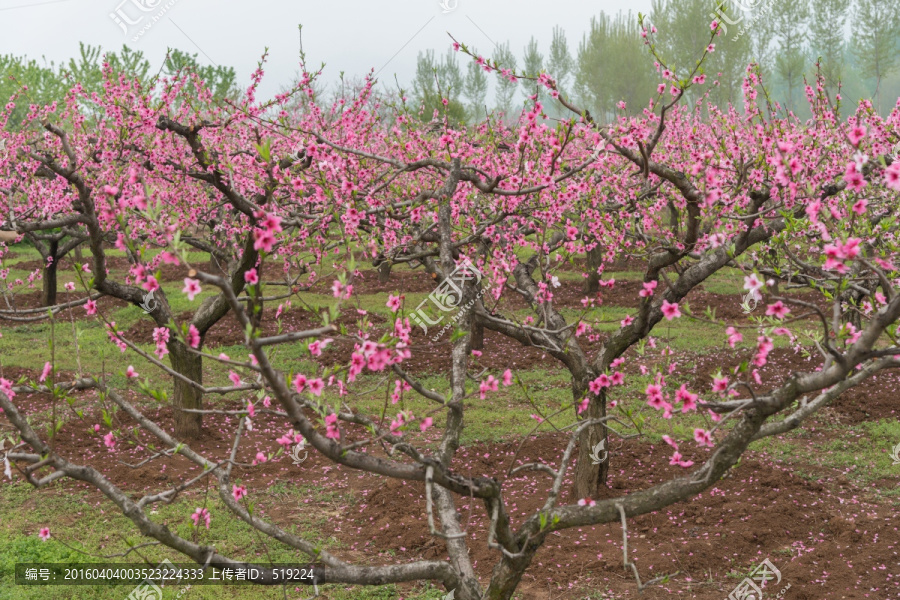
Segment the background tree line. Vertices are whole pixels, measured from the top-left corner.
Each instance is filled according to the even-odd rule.
[[[810,115],[803,91],[819,63],[831,98],[840,93],[845,117],[862,98],[871,98],[876,109],[883,115],[891,109],[900,92],[900,5],[890,0],[731,0],[653,0],[649,22],[658,29],[654,42],[681,77],[691,70],[709,35],[709,24],[715,19],[724,25],[703,68],[707,83],[704,88],[717,107],[742,103],[741,84],[747,63],[758,62],[772,99],[802,118]],[[484,54],[506,67],[532,75],[544,70],[557,79],[561,89],[597,115],[608,118],[615,114],[620,101],[626,102],[626,114],[638,113],[654,95],[662,80],[646,50],[636,13],[609,15],[602,12],[592,20],[577,46],[571,43],[562,29],[555,27],[550,48],[542,48],[534,37],[518,53],[506,42]],[[424,120],[430,120],[444,97],[448,100],[447,113],[453,120],[476,122],[488,112],[503,113],[514,120],[524,99],[538,90],[515,85],[487,74],[475,61],[460,65],[454,51],[438,56],[432,50],[419,55],[412,96]]]
[[[771,98],[803,118],[809,115],[803,91],[819,63],[832,98],[840,91],[845,117],[861,98],[871,98],[876,109],[883,115],[893,107],[891,99],[900,96],[900,4],[887,0],[653,0],[648,22],[658,29],[654,42],[678,74],[690,70],[709,33],[709,24],[714,18],[724,25],[703,70],[708,83],[703,87],[716,105],[741,104],[741,82],[747,63],[758,62]],[[661,78],[646,50],[636,14],[630,12],[611,15],[602,12],[592,19],[576,45],[561,28],[555,26],[549,47],[542,47],[534,37],[521,49],[513,49],[508,41],[484,53],[505,67],[530,74],[545,71],[557,79],[560,88],[596,115],[609,119],[624,101],[626,114],[639,113],[656,94]],[[437,110],[457,122],[477,122],[491,112],[515,119],[526,96],[537,93],[543,101],[547,92],[537,86],[525,86],[488,75],[479,63],[463,61],[450,49],[443,54],[430,50],[418,55],[416,74],[411,84],[410,105],[428,122]],[[29,104],[41,104],[60,99],[75,80],[93,91],[101,91],[103,55],[99,47],[81,44],[79,56],[59,65],[22,56],[0,55],[0,96],[5,100],[27,85],[7,127],[16,127],[27,113]],[[169,76],[188,66],[210,84],[220,98],[238,94],[233,67],[202,66],[195,55],[171,49],[161,71],[155,73],[143,53],[126,47],[104,55],[114,72],[128,73],[145,82],[158,75]],[[375,97],[390,103],[406,93],[396,90],[379,90]],[[348,86],[343,79],[333,95],[344,95]],[[356,90],[362,83],[353,81],[348,89]]]
[[[192,55],[177,49],[169,50],[161,70],[151,71],[151,64],[141,51],[124,46],[119,52],[103,52],[99,46],[81,43],[78,57],[60,64],[9,54],[0,56],[0,98],[4,103],[15,94],[19,95],[7,128],[17,128],[26,117],[30,104],[41,105],[62,100],[69,89],[77,82],[90,92],[102,93],[104,60],[108,63],[113,73],[137,78],[144,84],[148,84],[152,78],[159,76],[169,77],[186,68],[194,71],[207,83],[217,97],[235,97],[239,91],[236,82],[236,75],[233,67],[207,66],[198,63],[197,54]]]

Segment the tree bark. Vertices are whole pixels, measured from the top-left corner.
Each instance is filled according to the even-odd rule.
[[[484,328],[482,324],[477,323],[473,323],[471,336],[472,334],[471,350],[483,350],[484,346]]]
[[[584,285],[584,293],[591,295],[598,293],[600,289],[599,283],[601,278],[597,271],[598,267],[602,265],[603,253],[601,246],[598,244],[586,253],[587,257],[587,265],[588,275]]]
[[[378,265],[378,278],[380,283],[385,283],[389,281],[390,275],[392,268],[392,262],[385,260]]]
[[[509,600],[516,591],[526,570],[531,563],[535,552],[543,540],[543,535],[540,542],[533,542],[523,550],[523,556],[514,558],[503,556],[493,569],[490,584],[483,597],[486,600]]]
[[[191,409],[202,409],[202,392],[198,389],[178,377],[174,377],[173,413],[176,437],[182,440],[192,439],[199,435],[202,427],[202,415],[197,413],[189,413],[181,411],[182,408]],[[168,345],[173,370],[199,384],[202,384],[202,356],[191,353],[181,341],[173,340]]]
[[[58,254],[58,250],[59,242],[52,239],[49,243],[49,251],[47,257],[44,257],[45,261],[45,265],[42,280],[42,306],[48,307],[57,304],[58,263],[59,259]],[[47,258],[52,259],[47,263]]]
[[[597,496],[601,487],[607,484],[609,465],[611,455],[609,451],[608,430],[604,423],[587,426],[579,435],[577,460],[575,465],[574,488],[575,499],[588,498],[593,498]],[[592,395],[586,411],[581,415],[582,419],[598,419],[606,416],[606,395],[604,390],[597,396]],[[595,446],[605,440],[606,460],[598,464],[594,464],[590,456]],[[588,391],[586,382],[573,382],[573,395],[577,403]]]

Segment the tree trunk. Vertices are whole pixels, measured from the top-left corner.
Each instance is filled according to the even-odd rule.
[[[48,257],[52,260],[49,262],[45,259],[45,265],[42,280],[42,306],[47,307],[57,304],[57,288],[58,276],[57,278],[59,256],[57,256],[58,248],[58,241],[52,239],[49,243],[49,250]]]
[[[600,423],[586,427],[579,435],[578,444],[578,455],[575,467],[574,492],[576,499],[597,497],[601,486],[605,486],[607,482],[610,458],[608,436],[608,430],[605,424]],[[581,416],[582,419],[597,419],[606,416],[606,395],[604,391],[598,396],[592,396],[587,409]],[[573,383],[573,395],[576,401],[581,400],[588,391],[585,383]],[[604,449],[599,452],[600,459],[606,451],[606,459],[599,464],[595,464],[591,457],[593,450],[601,441],[605,441]]]
[[[584,293],[591,295],[598,293],[600,289],[599,283],[601,278],[597,271],[598,267],[602,265],[603,251],[598,243],[593,249],[587,252],[587,264],[588,276],[584,285]]]
[[[389,281],[392,265],[390,261],[385,260],[378,265],[378,277],[380,283],[385,283]]]
[[[173,412],[175,428],[175,436],[182,440],[189,440],[199,435],[202,427],[202,414],[181,412],[180,408],[197,409],[202,409],[202,392],[193,386],[179,378],[175,377],[174,382]],[[172,367],[176,372],[198,383],[202,383],[202,358],[198,355],[189,352],[185,345],[179,341],[175,340],[168,344]]]
[[[482,324],[475,323],[472,327],[472,336],[471,349],[476,350],[483,350],[484,346],[484,328]]]
[[[523,557],[510,558],[504,555],[494,568],[492,572],[490,584],[483,597],[486,600],[509,600],[517,590],[523,575],[532,561],[536,549],[543,542],[543,538],[540,542],[533,541],[523,551]]]

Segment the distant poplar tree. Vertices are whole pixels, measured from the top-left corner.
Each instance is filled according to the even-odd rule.
[[[713,41],[714,49],[706,58],[700,70],[708,77],[706,83],[693,89],[692,96],[695,100],[700,94],[709,93],[710,100],[721,107],[731,104],[739,104],[742,100],[741,86],[747,65],[752,59],[752,45],[750,33],[758,25],[753,19],[753,14],[740,11],[734,2],[723,2],[714,6],[707,0],[652,0],[651,22],[659,29],[656,35],[657,50],[678,77],[687,77],[693,70],[710,40],[710,25],[714,19],[726,24]]]
[[[502,76],[498,76],[495,80],[497,84],[496,95],[496,105],[498,110],[506,114],[506,120],[515,120],[518,115],[512,115],[513,103],[519,83],[511,82]],[[510,47],[509,42],[506,42],[498,46],[493,58],[500,66],[503,69],[508,69],[514,72],[517,68],[517,63],[516,58]]]
[[[575,70],[575,63],[570,52],[567,39],[564,30],[558,27],[554,27],[553,32],[553,38],[551,43],[547,66],[549,74],[557,80],[557,85],[561,92],[568,92],[569,81]]]
[[[803,88],[803,76],[812,65],[812,61],[807,56],[810,12],[808,0],[780,0],[773,5],[772,13],[777,49],[775,61],[775,72],[785,91],[786,104],[787,110],[796,110],[796,91]]]
[[[898,70],[900,63],[900,52],[898,52],[898,35],[900,31],[900,8],[896,2],[883,0],[858,0],[854,14],[853,31],[853,50],[863,76],[874,80],[875,86],[874,90],[875,104],[878,110],[881,111],[881,85],[884,79]]]
[[[485,117],[486,99],[488,87],[488,80],[482,66],[470,60],[467,65],[467,70],[464,83],[464,94],[469,103],[469,114],[474,122],[478,122]]]
[[[821,67],[826,86],[833,96],[837,89],[837,84],[843,77],[845,47],[844,30],[851,2],[850,0],[817,0],[816,4],[810,19],[810,45],[813,52],[813,56],[821,58]]]
[[[464,104],[460,100],[460,95],[463,91],[463,79],[454,52],[450,49],[441,60],[437,62],[433,49],[418,54],[416,75],[413,85],[413,97],[417,106],[425,106],[421,116],[422,120],[427,122],[432,120],[436,109],[440,115],[446,114],[452,124],[460,124],[466,121],[466,112]],[[442,99],[448,99],[448,105],[444,106]]]
[[[19,94],[6,125],[7,129],[18,128],[27,115],[30,104],[45,105],[63,98],[68,87],[56,70],[54,63],[41,63],[35,60],[9,54],[0,56],[0,103],[5,105],[14,94]]]
[[[624,15],[619,13],[614,19],[603,13],[592,19],[590,29],[579,45],[575,78],[575,90],[582,103],[599,116],[607,120],[614,117],[617,103],[624,100],[630,112],[640,111],[654,94],[659,79],[653,69],[652,60],[644,49],[643,40],[640,35],[636,17],[630,13]]]
[[[533,36],[525,47],[524,56],[524,69],[525,73],[531,76],[535,76],[539,73],[544,70],[544,58],[539,50],[537,41]],[[528,91],[530,96],[536,88],[539,101],[546,105],[547,91],[545,87],[541,85],[536,84],[525,88]]]

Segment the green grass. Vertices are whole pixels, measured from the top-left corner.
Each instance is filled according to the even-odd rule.
[[[535,414],[548,416],[565,407],[565,412],[550,419],[540,427],[539,432],[551,431],[553,426],[562,427],[571,423],[573,399],[569,380],[562,370],[535,370],[517,373],[528,389],[530,398],[525,397],[519,386],[501,387],[483,400],[479,398],[478,387],[471,381],[467,389],[471,395],[466,401],[466,418],[461,440],[463,444],[482,442],[494,442],[529,434],[538,423],[529,415]],[[414,393],[406,393],[401,401],[395,406],[388,399],[386,414],[389,420],[398,410],[411,410],[416,415],[424,415],[435,408],[435,403]],[[386,396],[382,389],[378,394],[354,399],[353,405],[368,414],[380,416],[385,408]],[[446,379],[440,376],[426,376],[418,378],[425,387],[446,395],[449,391]],[[376,383],[379,377],[367,375],[360,379],[360,389],[371,389]],[[324,401],[334,403],[336,396],[323,394]]]
[[[774,457],[796,466],[797,472],[807,475],[809,479],[816,480],[819,476],[803,467],[813,466],[845,471],[845,476],[857,485],[865,487],[876,481],[896,479],[899,467],[893,464],[890,454],[893,447],[900,443],[900,421],[882,419],[850,426],[829,427],[825,431],[825,435],[833,438],[826,442],[809,443],[811,435],[807,430],[799,429],[774,438],[768,438],[752,443],[751,449],[765,451]],[[897,488],[878,492],[894,499],[899,496]]]
[[[738,270],[731,268],[724,268],[711,276],[703,282],[702,286],[706,291],[717,294],[746,294],[746,290],[743,287],[743,276]]]
[[[12,575],[16,563],[148,563],[152,566],[166,559],[176,563],[190,562],[172,550],[153,547],[141,549],[127,557],[104,558],[96,556],[123,552],[133,545],[145,542],[127,518],[119,514],[107,500],[98,504],[89,500],[97,495],[68,488],[65,494],[53,493],[53,486],[36,494],[28,484],[10,483],[3,486],[2,520],[0,524],[0,598],[20,600],[50,600],[108,598],[125,598],[133,586],[16,586]],[[292,549],[268,538],[264,547],[254,530],[237,518],[226,518],[227,510],[212,494],[207,505],[213,517],[209,531],[201,528],[196,538],[189,515],[202,500],[196,493],[168,505],[160,504],[150,516],[183,537],[214,546],[224,554],[264,563],[302,564],[306,559]],[[347,503],[347,496],[323,488],[280,483],[270,488],[268,497],[279,505],[296,503],[299,509],[308,506],[302,501],[311,500],[312,507],[335,502]],[[252,586],[203,585],[190,587],[188,598],[273,599],[282,598],[281,589]],[[328,535],[327,518],[319,511],[308,508],[299,512],[304,516],[286,529],[330,551],[340,550],[340,542]],[[399,594],[396,586],[362,589],[346,589],[342,586],[330,585],[321,588],[327,598],[354,600],[369,598],[396,598]],[[419,591],[408,597],[422,600],[442,597],[438,589],[419,585]],[[51,539],[43,542],[36,534],[41,526],[51,527]],[[182,587],[169,584],[162,598],[175,598]]]

